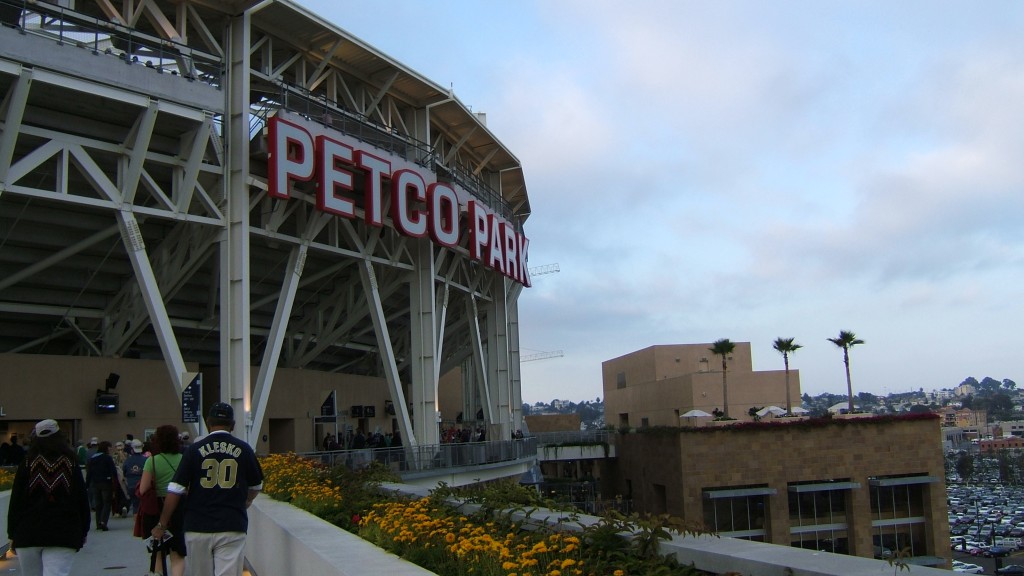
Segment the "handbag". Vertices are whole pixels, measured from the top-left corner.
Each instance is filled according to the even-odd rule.
[[[143,538],[146,536],[144,532],[144,515],[140,512],[135,515],[134,519],[133,536]]]
[[[145,493],[140,493],[139,489],[141,485],[136,486],[135,493],[139,500],[139,515],[159,515],[161,511],[159,500],[156,491],[156,461],[154,457],[153,465],[152,486]]]

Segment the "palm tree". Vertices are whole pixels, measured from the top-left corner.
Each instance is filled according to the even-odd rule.
[[[723,384],[723,418],[728,419],[729,413],[727,379],[727,361],[728,357],[734,350],[736,344],[727,339],[720,339],[715,341],[709,350],[714,354],[722,357],[722,366],[723,370],[722,374]]]
[[[843,349],[844,355],[844,361],[846,372],[846,376],[848,387],[848,412],[853,414],[854,410],[852,387],[849,360],[849,349],[856,345],[863,344],[864,341],[856,337],[855,333],[849,331],[841,330],[837,338],[827,338],[830,342]]]
[[[784,338],[778,337],[773,344],[773,348],[782,354],[784,359],[785,369],[786,403],[787,416],[792,416],[792,409],[790,389],[790,381],[789,354],[794,353],[803,346],[794,342],[795,338]]]

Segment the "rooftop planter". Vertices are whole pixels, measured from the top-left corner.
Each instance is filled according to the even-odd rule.
[[[810,430],[831,427],[875,425],[883,425],[919,421],[939,421],[940,415],[932,413],[922,413],[918,414],[890,415],[857,414],[855,418],[778,418],[761,422],[747,421],[720,421],[710,422],[705,427],[687,427],[663,426],[643,428],[634,430],[637,434],[669,435],[678,434],[698,434],[715,433],[724,431],[733,432],[753,431],[757,432],[781,430]]]

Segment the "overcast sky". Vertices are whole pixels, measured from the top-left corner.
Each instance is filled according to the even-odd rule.
[[[1022,372],[1024,155],[1024,1],[793,2],[536,0],[396,1],[299,0],[305,6],[454,93],[464,104],[487,115],[488,127],[522,161],[533,212],[526,224],[532,267],[557,262],[562,272],[538,277],[519,300],[522,354],[562,350],[564,357],[522,364],[524,402],[603,398],[600,362],[652,345],[710,342],[720,338],[752,343],[755,370],[782,369],[782,357],[771,348],[775,337],[793,337],[804,346],[792,359],[806,393],[846,393],[841,351],[825,339],[849,329],[866,342],[850,351],[854,390],[878,393],[953,387],[967,377],[1024,380]]]

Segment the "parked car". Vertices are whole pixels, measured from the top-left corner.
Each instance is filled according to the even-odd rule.
[[[1012,553],[1015,549],[1005,546],[992,546],[983,552],[983,555],[987,557],[1003,557],[1007,556]]]
[[[980,574],[984,572],[984,567],[975,564],[965,563],[959,566],[954,566],[953,570],[954,572],[963,573]]]

